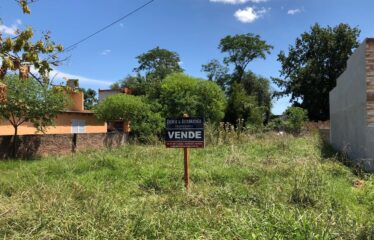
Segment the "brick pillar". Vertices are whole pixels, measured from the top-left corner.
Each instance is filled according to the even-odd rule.
[[[368,125],[370,126],[374,126],[374,38],[368,38],[370,39],[366,39],[366,72],[367,92],[367,103],[368,121]]]

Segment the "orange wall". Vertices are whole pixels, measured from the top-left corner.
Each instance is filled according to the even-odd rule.
[[[69,113],[63,112],[58,115],[55,123],[55,127],[52,126],[47,128],[46,134],[67,134],[71,133],[71,121],[74,119],[85,120],[85,133],[107,133],[107,126],[105,122],[97,120],[95,116],[92,114],[73,113]],[[12,125],[8,121],[0,120],[0,136],[9,135],[14,135],[14,129]],[[19,135],[29,135],[36,134],[36,129],[34,128],[32,123],[23,123],[18,129]],[[42,134],[41,132],[37,134]]]
[[[83,92],[78,92],[76,93],[72,93],[68,94],[70,95],[71,102],[68,108],[69,110],[74,111],[84,111],[84,96]]]

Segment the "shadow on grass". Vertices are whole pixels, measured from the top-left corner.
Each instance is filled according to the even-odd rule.
[[[322,159],[327,160],[335,159],[337,161],[341,163],[351,169],[351,172],[358,177],[363,179],[368,177],[368,173],[365,169],[364,165],[354,161],[348,157],[347,153],[345,153],[341,151],[336,150],[325,138],[321,136],[320,139],[320,151]]]

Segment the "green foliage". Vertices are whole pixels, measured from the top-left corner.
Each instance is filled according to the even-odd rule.
[[[257,138],[250,138],[240,144],[224,144],[191,151],[191,188],[188,195],[183,188],[183,151],[175,149],[167,149],[163,146],[126,145],[122,148],[105,151],[90,151],[73,155],[44,158],[40,161],[0,161],[0,239],[298,239],[372,239],[374,216],[370,214],[373,210],[374,177],[360,179],[334,157],[322,158],[319,138],[313,135],[294,137],[290,135],[281,137],[270,134]],[[364,182],[359,189],[353,183],[358,180]]]
[[[285,131],[289,133],[297,135],[300,134],[304,126],[304,125],[308,119],[308,115],[306,110],[302,108],[298,107],[289,107],[281,118],[277,118],[272,120],[269,125],[269,128],[278,131]]]
[[[287,123],[287,130],[292,133],[297,134],[299,134],[301,131],[305,123],[308,119],[307,112],[305,109],[297,107],[290,107],[286,110],[285,115],[285,116]]]
[[[83,91],[84,95],[84,109],[87,110],[92,110],[94,107],[98,102],[97,95],[96,91],[90,88],[86,89],[80,89]]]
[[[99,119],[107,121],[114,121],[119,120],[130,121],[131,125],[132,133],[141,140],[146,140],[151,136],[159,134],[163,126],[163,122],[161,117],[158,113],[154,111],[152,105],[148,104],[145,99],[141,97],[123,94],[119,94],[110,96],[96,106],[94,109],[96,115]]]
[[[242,84],[248,96],[253,96],[257,104],[257,108],[260,112],[259,113],[263,123],[268,123],[271,113],[272,101],[272,93],[270,87],[269,80],[263,77],[257,75],[250,71],[248,71],[243,77]]]
[[[191,77],[183,74],[170,74],[161,84],[160,96],[159,101],[163,109],[164,116],[173,117],[180,117],[183,113],[187,113],[191,116],[202,116],[208,121],[218,122],[224,117],[225,101],[225,97],[223,91],[213,82]]]
[[[227,54],[223,61],[226,66],[222,66],[218,60],[213,60],[202,66],[202,70],[207,73],[208,79],[216,82],[227,94],[228,102],[225,114],[225,121],[229,121],[232,124],[236,124],[237,120],[243,121],[245,125],[256,127],[260,127],[263,123],[267,123],[270,117],[271,109],[271,93],[269,85],[269,81],[265,78],[256,75],[250,71],[245,70],[249,63],[257,58],[265,58],[273,47],[269,45],[257,35],[249,34],[239,34],[241,35],[227,36],[220,40],[219,48],[221,52]],[[229,74],[229,67],[231,64],[234,68],[233,72]]]
[[[157,47],[150,50],[146,53],[137,56],[139,66],[134,69],[138,74],[144,73],[146,79],[150,81],[155,80],[162,80],[169,74],[176,72],[183,72],[183,70],[180,66],[180,60],[179,55],[175,52]]]
[[[222,65],[218,60],[214,59],[212,60],[206,64],[202,65],[202,71],[206,73],[207,73],[208,80],[216,82],[222,89],[225,93],[228,89],[230,81],[230,75],[228,74],[229,70],[227,66]]]
[[[278,59],[282,65],[281,75],[285,79],[272,79],[282,90],[276,94],[278,96],[291,95],[291,102],[298,104],[302,107],[308,110],[310,120],[325,120],[329,119],[329,93],[336,85],[337,78],[342,74],[346,67],[346,63],[354,48],[358,47],[358,37],[361,31],[357,28],[353,28],[346,24],[340,24],[335,27],[325,27],[315,24],[309,32],[305,32],[295,41],[295,45],[290,47],[288,56],[283,51],[278,55]]]
[[[264,122],[269,111],[269,109],[264,107],[264,105],[259,105],[256,95],[250,95],[246,92],[245,88],[242,83],[233,82],[230,94],[228,98],[228,102],[225,115],[225,121],[232,123],[236,123],[238,119],[243,119],[245,126],[250,124],[256,126],[261,126]]]
[[[15,136],[17,133],[17,128],[25,122],[32,122],[38,131],[44,132],[47,127],[53,125],[55,119],[58,113],[67,105],[67,101],[63,93],[55,91],[39,83],[33,79],[21,80],[16,76],[6,76],[4,82],[7,87],[6,101],[0,104],[0,116],[8,120],[15,129]]]
[[[250,62],[257,58],[261,58],[265,59],[266,53],[270,55],[270,51],[273,47],[267,44],[266,41],[262,40],[259,35],[249,34],[240,34],[232,36],[229,35],[220,40],[219,48],[222,53],[226,53],[229,55],[224,58],[224,63],[228,65],[233,64],[235,68],[235,72],[234,81],[241,82],[242,78],[245,73],[246,68]]]
[[[63,47],[54,43],[50,38],[50,33],[48,32],[43,35],[43,38],[33,43],[32,39],[34,35],[32,28],[28,27],[27,29],[18,32],[16,37],[12,37],[0,38],[0,57],[2,61],[0,75],[0,79],[10,70],[14,71],[19,69],[23,65],[31,65],[40,74],[40,78],[32,74],[34,78],[40,82],[48,84],[49,82],[49,74],[52,70],[51,66],[57,66],[62,62],[58,60],[58,56],[57,54],[63,51]]]

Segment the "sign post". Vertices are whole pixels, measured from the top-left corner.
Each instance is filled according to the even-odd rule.
[[[188,192],[189,190],[189,148],[185,147],[184,150],[184,175],[185,187]]]
[[[166,118],[166,129],[165,144],[167,148],[184,148],[184,175],[185,187],[188,192],[189,189],[189,148],[204,148],[205,144],[204,137],[204,118],[192,118],[187,115],[189,114],[183,114],[183,118]]]

